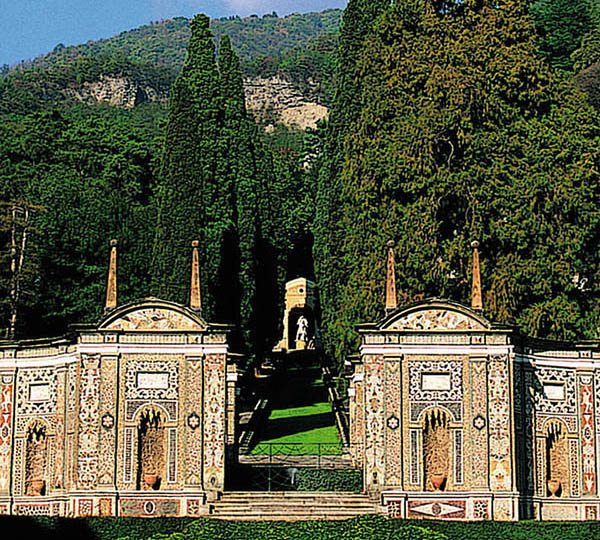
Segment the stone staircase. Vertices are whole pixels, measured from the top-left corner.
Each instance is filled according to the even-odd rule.
[[[211,517],[219,519],[251,521],[268,520],[294,521],[299,520],[341,520],[367,514],[376,514],[381,512],[381,507],[367,496],[362,494],[339,492],[226,492],[218,502],[211,504],[209,512]]]

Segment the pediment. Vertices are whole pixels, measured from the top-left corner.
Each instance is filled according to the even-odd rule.
[[[112,314],[100,324],[100,329],[127,331],[153,331],[157,332],[166,331],[203,331],[208,327],[201,318],[192,312],[187,313],[185,308],[177,308],[165,305],[143,305],[141,306],[133,306],[128,309],[122,309]]]
[[[489,329],[490,325],[484,320],[474,314],[468,313],[462,310],[458,310],[452,306],[439,306],[435,307],[428,307],[400,313],[384,322],[382,329],[388,330],[427,331],[476,331]]]

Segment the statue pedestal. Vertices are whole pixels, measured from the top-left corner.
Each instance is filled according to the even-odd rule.
[[[296,340],[296,350],[305,350],[306,348],[306,341],[304,340]]]

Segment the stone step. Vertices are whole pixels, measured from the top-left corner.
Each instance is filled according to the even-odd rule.
[[[304,499],[308,498],[315,499],[333,499],[337,500],[344,499],[359,499],[370,500],[366,494],[351,492],[311,491],[229,491],[222,494],[222,499],[238,498],[251,499],[277,498],[294,499]]]
[[[214,517],[226,517],[233,520],[238,519],[254,518],[268,520],[278,518],[297,518],[302,517],[308,519],[323,519],[337,517],[341,518],[348,517],[353,517],[363,515],[371,515],[379,513],[379,508],[373,508],[351,511],[353,510],[339,508],[335,509],[324,509],[318,508],[299,510],[297,509],[245,510],[234,511],[215,509],[209,514]]]
[[[349,519],[356,516],[380,513],[380,505],[364,494],[347,492],[228,492],[223,495],[221,500],[211,505],[210,514],[213,518],[249,521],[274,520],[314,520]]]
[[[298,515],[285,513],[285,515],[239,515],[209,515],[208,517],[214,519],[230,521],[315,521],[319,520],[338,521],[351,519],[358,516],[352,514],[346,515],[341,515],[321,514],[317,513],[310,515]]]
[[[309,511],[316,509],[325,511],[336,510],[359,512],[366,512],[377,509],[377,505],[360,504],[362,505],[301,505],[290,505],[268,504],[259,505],[233,504],[224,505],[220,504],[215,506],[215,511],[232,512],[275,511],[279,510],[292,512],[297,511]]]
[[[243,512],[256,510],[258,511],[284,509],[291,511],[298,510],[308,510],[315,508],[326,510],[334,510],[341,509],[351,511],[358,511],[371,510],[378,507],[376,505],[364,503],[344,504],[301,504],[282,504],[266,502],[262,504],[254,504],[236,503],[226,504],[220,503],[214,507],[220,510],[236,512],[238,511]]]

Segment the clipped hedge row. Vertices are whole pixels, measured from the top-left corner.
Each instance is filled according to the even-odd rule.
[[[361,470],[328,470],[309,468],[299,468],[295,478],[298,491],[332,491],[361,492],[363,488],[363,476]]]
[[[184,533],[175,533],[171,535],[155,535],[149,540],[313,540],[450,540],[444,534],[430,529],[417,522],[403,522],[401,526],[382,517],[376,516],[362,516],[351,520],[343,521],[311,521],[285,522],[227,522],[205,519],[197,520],[188,527]]]
[[[379,516],[363,516],[346,521],[268,522],[232,522],[208,519],[174,518],[91,518],[79,519],[2,517],[0,521],[6,531],[13,530],[22,538],[32,538],[36,540],[247,540],[483,540],[594,540],[600,538],[600,527],[597,522],[577,523],[570,522],[556,523],[525,522],[513,523],[484,522],[472,523],[434,521],[430,520],[414,521],[392,520]]]
[[[444,534],[451,540],[593,540],[600,538],[600,527],[598,522],[551,522],[523,521],[515,523],[495,522],[477,522],[471,523],[435,521],[427,520],[427,527]]]
[[[183,531],[194,522],[194,518],[129,518],[125,517],[87,518],[81,518],[73,519],[49,517],[0,517],[0,523],[5,531],[14,530],[9,536],[35,540],[115,540],[121,538],[127,538],[131,540],[144,540],[158,534],[168,536]]]

